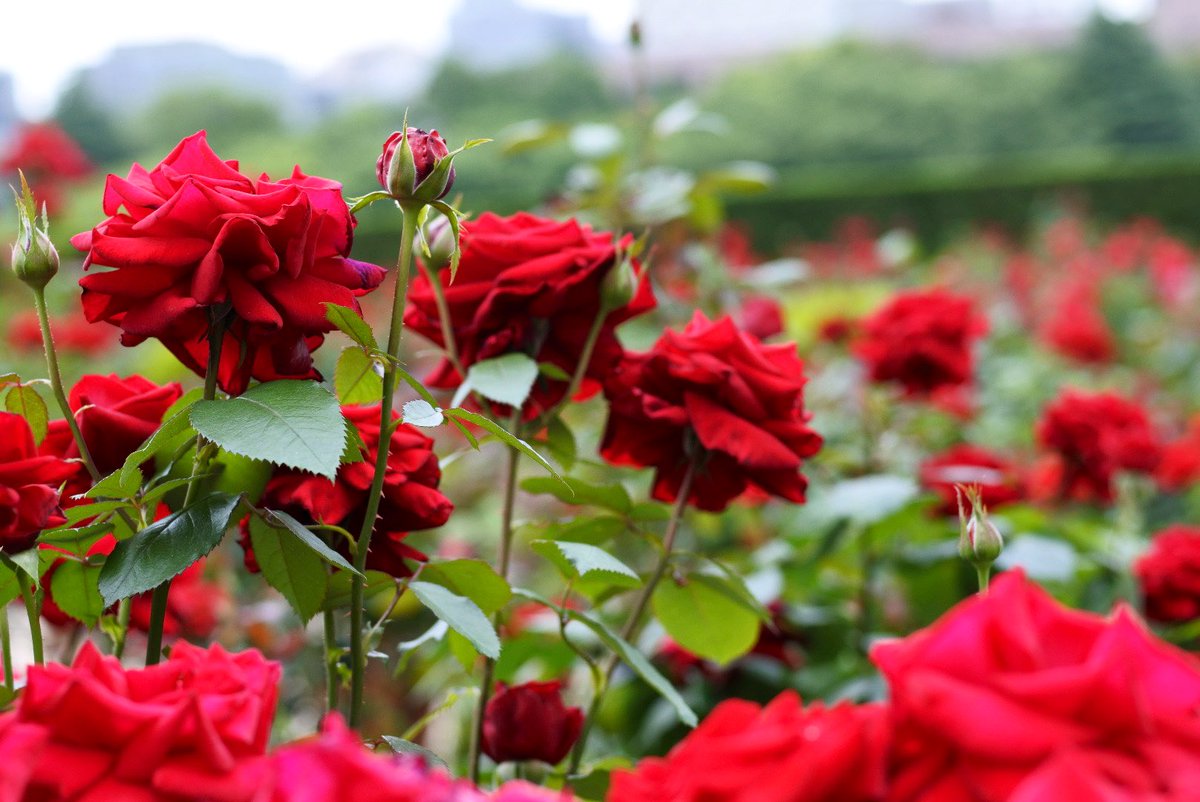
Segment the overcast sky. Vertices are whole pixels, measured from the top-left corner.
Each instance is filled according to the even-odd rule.
[[[382,45],[400,43],[434,52],[446,37],[446,22],[462,0],[340,0],[311,14],[301,11],[305,5],[291,0],[124,0],[106,4],[91,0],[43,0],[39,2],[12,0],[4,4],[4,40],[0,48],[0,70],[14,75],[19,110],[28,117],[48,114],[59,90],[74,70],[100,61],[114,46],[192,39],[216,43],[242,53],[274,57],[304,74],[316,74],[347,54]],[[519,0],[526,5],[587,14],[598,37],[614,42],[623,35],[638,0]],[[992,0],[1004,7],[1029,9],[1091,5],[1096,0]],[[1112,10],[1127,14],[1145,13],[1155,0],[1098,0]]]

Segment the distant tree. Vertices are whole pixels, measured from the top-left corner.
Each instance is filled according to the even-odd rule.
[[[115,118],[98,104],[89,92],[82,74],[77,74],[59,97],[52,119],[80,145],[91,160],[99,165],[125,160],[132,152],[131,145],[120,132]]]
[[[163,94],[155,100],[139,115],[136,128],[139,135],[139,150],[156,152],[169,150],[182,138],[202,129],[208,130],[209,140],[218,153],[243,139],[281,132],[283,127],[279,109],[267,99],[239,94],[225,87],[190,86],[178,88]]]

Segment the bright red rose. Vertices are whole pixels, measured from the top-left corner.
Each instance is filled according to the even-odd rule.
[[[275,711],[280,668],[252,651],[232,655],[217,646],[204,650],[179,640],[165,663],[143,669],[126,670],[112,657],[103,657],[89,641],[71,667],[54,664],[29,669],[28,683],[14,711],[0,717],[0,751],[9,756],[10,744],[25,752],[18,781],[0,780],[0,802],[54,801],[59,802],[126,801],[173,802],[177,800],[250,799],[259,785],[248,777],[238,789],[230,789],[229,779],[244,765],[253,766],[265,752]],[[166,790],[163,784],[180,771],[194,778],[190,787]],[[240,792],[217,795],[218,788]]]
[[[563,760],[579,738],[583,722],[583,711],[577,707],[568,707],[563,704],[558,681],[530,682],[510,687],[500,684],[497,691],[488,702],[484,716],[482,732],[482,749],[494,762],[537,760],[553,765]]]
[[[955,295],[943,289],[913,290],[899,293],[862,323],[862,335],[854,349],[866,364],[872,381],[898,383],[909,396],[928,396],[936,391],[963,387],[971,382],[974,366],[972,346],[987,330],[987,320],[975,312],[974,303],[970,298]]]
[[[1154,535],[1149,551],[1138,560],[1133,570],[1140,583],[1147,618],[1167,623],[1181,623],[1200,618],[1200,526],[1174,525]]]
[[[1114,358],[1116,347],[1113,335],[1099,306],[1094,287],[1091,283],[1076,283],[1062,289],[1051,305],[1050,315],[1041,333],[1042,337],[1049,346],[1062,355],[1083,363],[1108,363]]]
[[[1123,608],[1110,619],[1065,608],[1019,573],[1007,573],[997,579],[988,593],[965,600],[930,627],[901,640],[878,645],[871,655],[889,682],[894,734],[890,802],[1007,802],[1011,800],[1096,799],[1191,801],[1200,783],[1200,660],[1155,639]],[[1110,796],[1037,796],[1035,789],[1113,789]]]
[[[604,391],[611,405],[600,454],[614,464],[656,468],[653,498],[674,501],[693,458],[699,460],[688,498],[691,504],[706,511],[720,511],[749,488],[803,503],[807,481],[799,471],[803,458],[814,456],[822,444],[821,436],[806,424],[810,416],[803,409],[803,366],[793,343],[767,345],[742,332],[727,317],[711,322],[699,311],[683,332],[667,331],[648,353],[629,353],[611,372]]]
[[[438,274],[445,293],[460,362],[466,369],[477,362],[516,352],[528,354],[539,362],[549,362],[571,375],[576,369],[591,327],[601,309],[601,284],[616,265],[617,249],[611,234],[593,231],[573,220],[561,223],[521,212],[509,218],[486,213],[463,225],[462,256],[457,276],[451,285],[448,270]],[[614,329],[620,323],[656,305],[647,280],[643,277],[630,303],[607,314],[586,371],[581,396],[591,395],[623,354]],[[404,323],[434,342],[444,346],[434,295],[425,274],[414,276]],[[540,375],[524,408],[527,419],[561,401],[568,383]],[[444,359],[426,380],[431,387],[457,387],[461,380],[448,360]]]
[[[1156,472],[1157,481],[1164,489],[1172,491],[1182,490],[1200,481],[1200,415],[1196,415],[1191,421],[1187,431],[1182,437],[1168,444],[1163,448],[1161,461]]]
[[[1139,405],[1112,393],[1089,393],[1068,389],[1046,407],[1036,429],[1037,438],[1042,445],[1053,452],[1061,471],[1057,497],[1110,502],[1114,497],[1114,477],[1120,470],[1149,473],[1156,469],[1161,457],[1161,445],[1145,412]]]
[[[391,436],[387,471],[367,567],[400,577],[412,575],[405,559],[424,561],[426,556],[402,542],[409,531],[443,526],[453,509],[453,503],[437,490],[441,475],[437,458],[432,449],[433,441],[411,425],[399,424]],[[343,406],[342,413],[357,429],[366,449],[363,461],[341,465],[334,482],[313,474],[287,469],[279,469],[269,482],[260,501],[261,507],[286,511],[302,521],[333,524],[357,534],[362,524],[380,441],[380,406]],[[256,570],[247,530],[244,525],[242,538],[248,569]]]
[[[376,166],[376,175],[381,186],[395,196],[401,198],[411,197],[415,191],[435,169],[437,162],[446,157],[449,152],[448,146],[436,129],[429,132],[413,127],[408,127],[405,132],[396,131],[391,134],[385,142]],[[389,181],[389,172],[393,158],[403,143],[406,136],[413,159],[414,173],[411,186],[390,186]],[[444,186],[432,200],[445,196],[453,185],[455,178],[455,169],[451,166]]]
[[[66,519],[61,515],[59,487],[77,473],[80,465],[54,456],[38,454],[29,425],[23,417],[14,413],[0,412],[0,552],[17,553],[30,548],[41,530],[61,525]]]
[[[871,802],[882,799],[885,786],[886,710],[880,705],[854,706],[844,703],[829,708],[816,703],[803,710],[798,695],[787,690],[764,708],[744,700],[726,700],[663,758],[645,758],[631,771],[615,771],[606,802],[835,802]]]
[[[209,148],[203,131],[184,139],[161,163],[149,171],[135,164],[126,180],[109,175],[104,197],[105,221],[72,239],[74,246],[88,253],[84,266],[101,265],[114,269],[82,277],[84,311],[90,322],[104,321],[122,328],[121,343],[133,347],[148,338],[157,338],[188,367],[203,376],[209,356],[207,338],[213,315],[227,323],[219,372],[221,387],[232,394],[243,392],[250,379],[320,378],[310,356],[333,326],[325,318],[325,301],[358,309],[357,297],[379,285],[384,269],[348,258],[355,220],[349,213],[337,182],[305,175],[297,168],[289,178],[274,183],[264,175],[255,180],[238,172],[236,161],[224,162]]]
[[[987,508],[993,508],[1020,500],[1023,496],[1020,477],[1011,463],[1002,457],[982,448],[967,444],[960,444],[927,459],[920,466],[919,477],[922,485],[937,494],[942,501],[937,511],[944,515],[958,515],[958,497],[955,485],[974,485],[980,489],[982,501]]]

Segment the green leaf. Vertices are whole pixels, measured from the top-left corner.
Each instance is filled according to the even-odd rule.
[[[460,216],[457,210],[443,201],[435,200],[430,204],[446,218],[451,228],[451,233],[454,239],[454,247],[451,253],[450,262],[448,267],[450,272],[450,284],[454,284],[461,255],[461,243]]]
[[[559,523],[554,523],[544,527],[541,533],[544,538],[562,541],[599,545],[626,531],[627,527],[626,521],[621,518],[601,515],[603,516],[583,516]]]
[[[441,620],[445,621],[449,626],[470,641],[477,651],[487,657],[494,659],[499,657],[501,649],[500,641],[490,621],[476,603],[467,597],[456,595],[441,585],[420,581],[409,583],[409,587],[417,598]]]
[[[123,499],[131,499],[135,497],[139,489],[141,476],[133,477],[131,484],[125,480],[131,477],[126,477],[121,468],[104,477],[83,495],[89,498],[98,499],[108,498]]]
[[[191,409],[191,422],[199,433],[229,452],[322,475],[332,481],[335,477],[345,445],[345,421],[334,396],[313,381],[283,380],[256,385],[239,397],[217,401],[200,401]]]
[[[212,486],[215,491],[242,495],[249,504],[257,503],[272,475],[271,466],[265,462],[225,451],[220,451],[210,464],[216,474],[216,479]]]
[[[641,579],[635,571],[604,550],[585,543],[547,540],[540,540],[532,542],[531,547],[537,552],[545,556],[557,565],[567,578],[583,578],[591,574],[600,574],[610,585],[632,588],[642,585]]]
[[[528,397],[539,372],[538,365],[532,358],[522,353],[510,353],[496,358],[477,362],[469,367],[467,372],[466,383],[473,390],[491,400],[513,407],[521,407]]]
[[[123,500],[111,500],[85,503],[65,508],[63,512],[67,526],[72,526],[81,521],[121,509],[130,509],[134,506],[130,502]]]
[[[191,426],[188,411],[189,407],[185,407],[169,418],[145,441],[139,449],[131,453],[123,463],[119,482],[122,487],[138,487],[142,482],[141,465],[153,457],[169,443],[191,431]]]
[[[348,572],[338,572],[329,577],[328,589],[325,600],[322,606],[322,610],[338,610],[349,606],[351,598],[351,586],[353,575]],[[364,590],[364,600],[369,600],[383,593],[394,593],[396,588],[396,579],[388,574],[378,571],[368,570],[366,574],[366,584]]]
[[[42,533],[38,539],[39,543],[50,545],[80,557],[86,556],[89,548],[102,538],[114,530],[114,521],[106,521],[82,527],[51,530]]]
[[[330,302],[325,302],[326,314],[326,319],[356,343],[366,349],[376,349],[378,345],[372,330],[360,314],[353,309]]]
[[[421,573],[422,579],[442,586],[457,594],[471,599],[484,613],[491,615],[501,609],[510,601],[512,593],[508,583],[491,566],[480,560],[460,559],[443,562],[427,563]]]
[[[379,403],[383,390],[383,383],[378,363],[360,347],[352,346],[343,350],[336,364],[334,374],[334,387],[339,401],[343,404],[372,404]]]
[[[283,595],[302,622],[306,622],[320,611],[327,592],[328,576],[322,561],[312,549],[299,547],[288,528],[272,526],[253,514],[249,522],[250,537],[256,560],[266,581]]]
[[[22,416],[27,422],[31,430],[35,444],[40,445],[47,435],[48,430],[49,414],[46,404],[38,392],[31,386],[18,384],[10,389],[5,398],[5,407],[7,411]]]
[[[440,409],[430,404],[422,398],[406,402],[403,407],[402,418],[405,423],[420,427],[435,427],[440,425],[446,420]]]
[[[333,549],[318,536],[286,512],[274,510],[256,510],[267,524],[274,527],[286,529],[322,560],[340,569],[356,574],[361,575],[340,553]]]
[[[154,523],[131,538],[118,543],[106,561],[100,576],[99,587],[106,605],[152,589],[177,575],[208,553],[219,543],[240,500],[239,496],[217,493],[206,497],[186,508]]]
[[[51,579],[50,590],[55,603],[68,615],[91,627],[96,625],[106,609],[98,587],[101,566],[65,559],[54,571]]]
[[[484,429],[501,440],[508,445],[527,455],[540,465],[559,481],[564,482],[562,478],[554,469],[547,460],[543,457],[525,441],[511,434],[498,424],[482,415],[461,409],[456,408],[442,411],[446,416],[471,423]]]
[[[652,606],[656,617],[670,636],[684,648],[697,655],[724,665],[748,652],[757,640],[760,621],[756,613],[731,596],[730,592],[714,587],[715,578],[693,574],[680,583],[668,579],[658,585],[652,597]]]
[[[543,477],[531,477],[522,481],[520,487],[525,491],[532,494],[548,494],[565,503],[572,505],[589,505],[599,507],[623,514],[629,513],[633,506],[627,490],[621,484],[603,485],[594,485],[573,477],[568,477],[556,481]]]
[[[575,464],[577,457],[577,445],[574,434],[558,415],[548,420],[546,435],[546,445],[551,454],[555,457],[565,470],[570,470]]]
[[[350,207],[350,213],[354,214],[378,201],[391,200],[392,196],[388,193],[382,190],[378,190],[359,197],[349,197],[346,200]]]
[[[24,573],[36,586],[39,582],[42,573],[40,563],[40,549],[33,548],[14,555],[0,553],[0,561],[16,573]]]
[[[436,766],[449,771],[449,767],[445,760],[427,748],[395,736],[383,735],[382,738],[395,754],[412,755],[418,756],[424,759],[427,765],[431,767]]]
[[[21,382],[19,374],[12,372],[7,372],[3,373],[0,373],[0,387],[10,384],[17,384]]]
[[[548,362],[540,362],[538,365],[539,372],[546,377],[559,381],[569,382],[572,377],[562,368],[555,364]]]
[[[364,461],[367,448],[357,427],[347,419],[346,422],[346,445],[340,460],[342,464],[351,464]]]
[[[0,562],[0,606],[6,609],[9,604],[20,596],[20,588],[16,573],[13,568]]]
[[[688,726],[695,727],[698,723],[698,718],[672,685],[637,649],[623,639],[600,620],[585,612],[566,608],[564,612],[572,619],[578,621],[590,629],[625,663],[672,706],[680,720]],[[540,603],[555,610],[560,609],[536,592],[514,587],[513,592],[515,596]]]

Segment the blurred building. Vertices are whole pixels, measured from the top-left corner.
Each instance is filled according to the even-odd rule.
[[[512,0],[464,0],[450,20],[448,56],[479,70],[492,70],[538,62],[558,51],[568,51],[585,56],[593,54],[597,48],[585,16],[562,14],[526,7]]]

